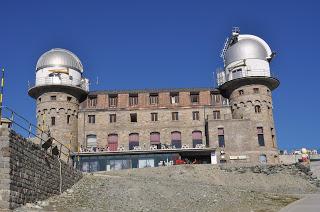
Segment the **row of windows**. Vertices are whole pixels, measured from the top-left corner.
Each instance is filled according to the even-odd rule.
[[[253,88],[253,93],[256,94],[260,93],[260,89],[258,88]],[[238,91],[239,95],[244,95],[244,89],[243,91],[242,89]],[[267,93],[270,94],[270,90],[268,89],[267,88]]]
[[[107,139],[109,151],[117,151],[118,143],[118,134],[109,134]],[[171,134],[171,145],[177,148],[181,148],[181,132],[177,131],[173,131]],[[133,150],[135,146],[139,146],[139,133],[129,133],[129,150]],[[155,145],[159,148],[161,148],[160,133],[158,132],[150,132],[150,144]],[[192,134],[193,148],[202,143],[202,131],[193,131]],[[218,136],[218,144],[220,148],[225,148],[225,135],[224,128],[217,128]],[[97,136],[92,134],[87,135],[87,147],[97,147]],[[257,127],[257,131],[258,143],[261,147],[265,146],[264,136],[263,131],[263,127]],[[272,137],[273,141],[273,147],[275,147],[274,139],[274,135],[273,128],[271,128]]]
[[[107,146],[110,151],[117,151],[118,149],[118,135],[116,134],[109,134],[107,140]],[[182,147],[181,140],[181,132],[177,131],[173,131],[172,133],[171,131],[171,146],[175,148],[180,148]],[[152,145],[159,149],[161,148],[161,144],[160,133],[158,132],[151,132],[150,135],[150,145]],[[136,148],[134,147],[139,147],[139,133],[130,133],[129,136],[129,150],[132,150]],[[192,146],[194,149],[198,145],[202,144],[202,131],[193,131],[192,134]],[[97,147],[97,136],[93,134],[89,134],[88,136],[87,134],[86,145],[88,147]]]
[[[117,117],[116,114],[109,114],[109,121],[110,123],[114,123],[117,121]],[[133,122],[137,122],[138,119],[137,114],[138,113],[130,113],[130,121]],[[193,111],[192,114],[192,119],[195,120],[200,120],[200,118],[199,111]],[[171,116],[172,121],[178,121],[179,119],[179,113],[177,112],[172,112],[171,114],[172,118]],[[95,122],[95,115],[88,115],[88,123],[94,124]],[[213,111],[213,118],[216,119],[221,119],[220,111]],[[158,113],[151,113],[151,121],[155,121],[154,122],[159,120],[158,117]]]
[[[223,97],[219,94],[211,94],[211,104],[214,105],[220,105],[220,104],[224,105],[228,105],[229,103],[228,99],[227,99]],[[118,105],[118,95],[116,94],[110,94],[108,97],[109,103],[109,107],[117,107]],[[159,94],[157,93],[150,93],[149,96],[149,105],[155,105],[159,104]],[[137,106],[139,103],[138,94],[129,94],[129,106]],[[199,98],[199,92],[190,92],[190,102],[193,104],[199,104],[200,99]],[[179,93],[170,93],[170,103],[173,104],[179,104]],[[88,99],[88,107],[96,107],[97,105],[97,96],[89,96]]]

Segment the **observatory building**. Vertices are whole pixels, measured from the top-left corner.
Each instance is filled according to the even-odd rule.
[[[89,82],[83,75],[83,67],[78,57],[70,51],[63,49],[53,49],[43,54],[39,59],[36,66],[36,81],[34,86],[29,89],[29,95],[37,101],[37,120],[39,128],[49,132],[53,137],[71,148],[74,164],[82,171],[95,171],[149,167],[174,164],[185,162],[196,163],[278,163],[278,153],[272,107],[272,91],[279,86],[279,81],[271,74],[270,63],[275,55],[266,42],[257,36],[241,34],[236,28],[226,42],[221,54],[225,67],[217,72],[217,88],[150,89],[144,90],[113,90],[89,91]]]

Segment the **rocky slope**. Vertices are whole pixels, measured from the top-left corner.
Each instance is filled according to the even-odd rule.
[[[127,170],[86,174],[74,187],[63,194],[35,204],[29,204],[16,211],[35,211],[39,210],[46,211],[261,211],[275,211],[296,200],[303,194],[318,192],[319,181],[315,178],[309,170],[300,165],[280,166],[255,166],[251,167],[239,166],[225,166],[221,167],[209,165],[184,165],[177,166]]]

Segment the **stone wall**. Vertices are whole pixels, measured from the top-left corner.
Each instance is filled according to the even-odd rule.
[[[82,173],[74,169],[63,161],[61,159],[61,173],[60,170],[60,166],[59,159],[46,154],[46,152],[42,150],[40,146],[25,139],[8,128],[0,125],[0,210],[13,209],[29,202],[34,202],[38,200],[43,200],[49,197],[60,193],[60,172],[62,181],[61,188],[62,192],[69,188],[82,177]]]

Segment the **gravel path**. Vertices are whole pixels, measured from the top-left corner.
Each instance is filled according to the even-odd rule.
[[[298,199],[297,194],[304,194],[318,192],[317,187],[309,182],[305,174],[298,173],[290,168],[286,167],[283,170],[272,173],[255,172],[230,169],[220,169],[219,167],[210,165],[182,165],[177,166],[153,168],[137,169],[87,174],[71,189],[59,196],[53,197],[46,201],[42,201],[35,204],[28,204],[16,211],[126,211],[229,211],[279,211],[279,209]]]

